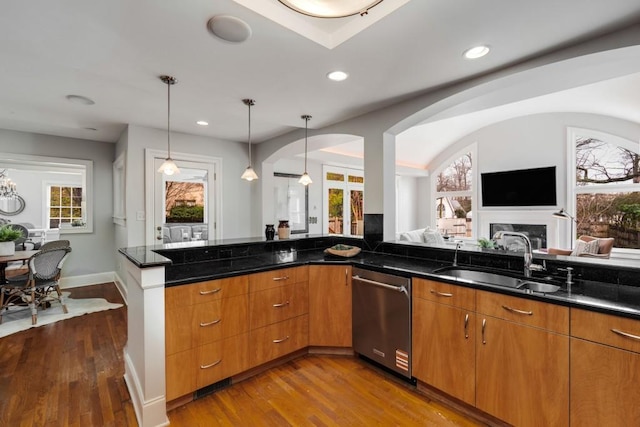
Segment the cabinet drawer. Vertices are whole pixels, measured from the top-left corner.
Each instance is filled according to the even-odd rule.
[[[168,309],[182,307],[195,304],[203,303],[223,298],[240,295],[248,293],[248,277],[246,275],[228,278],[201,282],[188,285],[170,287],[165,290],[165,307]]]
[[[249,275],[249,282],[250,292],[256,292],[302,281],[308,281],[308,267],[287,268],[268,271]]]
[[[249,335],[246,333],[199,347],[197,351],[196,382],[197,389],[204,387],[249,369]]]
[[[241,333],[248,332],[249,316],[248,306],[249,307],[248,294],[235,297],[220,299],[206,303],[193,306],[193,317],[191,326],[193,331],[193,339],[192,346],[195,347],[233,336]]]
[[[196,385],[195,368],[196,359],[194,350],[190,349],[185,351],[173,354],[166,357],[166,363],[165,367],[166,375],[166,400],[169,401],[185,395],[191,393],[196,390]]]
[[[300,349],[308,346],[308,315],[301,316],[251,331],[250,335],[251,349],[251,366],[257,366]]]
[[[482,314],[541,328],[559,333],[568,335],[569,331],[569,308],[557,305],[511,296],[483,291],[477,291],[476,296],[477,312]]]
[[[640,354],[640,321],[622,317],[572,308],[571,311],[571,335],[573,336],[635,352]]]
[[[476,302],[475,289],[468,288],[441,282],[418,278],[414,278],[412,282],[412,289],[413,297],[426,299],[432,301],[441,303],[474,311],[476,310]]]
[[[257,292],[251,293],[250,308],[250,323],[251,329],[255,329],[264,326],[308,313],[308,307],[309,303],[308,294],[308,282],[289,284]]]
[[[192,328],[193,320],[193,310],[191,305],[185,307],[169,309],[165,312],[165,350],[167,355],[171,355],[178,352],[184,351],[192,347],[192,339],[193,333]]]

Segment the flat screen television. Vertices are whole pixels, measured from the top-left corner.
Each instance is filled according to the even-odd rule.
[[[513,207],[536,206],[556,206],[557,202],[556,195],[556,166],[485,173],[481,173],[481,194],[483,207]]]

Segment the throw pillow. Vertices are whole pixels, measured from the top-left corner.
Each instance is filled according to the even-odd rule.
[[[580,254],[588,253],[589,254],[597,254],[599,249],[599,245],[597,240],[593,240],[589,242],[586,242],[582,240],[576,240],[575,247],[570,256],[580,256]]]
[[[424,232],[424,242],[430,244],[444,245],[445,243],[444,239],[442,236],[437,230],[433,230],[428,227],[427,227]]]

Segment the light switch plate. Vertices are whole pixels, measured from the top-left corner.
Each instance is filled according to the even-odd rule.
[[[140,221],[144,221],[145,219],[145,212],[143,211],[137,211],[136,214],[136,220]]]

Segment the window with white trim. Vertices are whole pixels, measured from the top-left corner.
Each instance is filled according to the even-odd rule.
[[[611,237],[615,239],[614,248],[619,249],[640,249],[640,144],[614,135],[596,131],[581,129],[571,129],[569,149],[574,168],[568,168],[575,173],[569,175],[569,187],[572,192],[572,211],[575,215],[576,236],[585,235],[602,238]]]
[[[473,159],[475,151],[475,146],[471,146],[454,156],[439,169],[434,176],[434,205],[437,230],[444,235],[464,238],[473,236],[472,217],[472,209],[474,196],[473,175]]]
[[[73,226],[81,226],[85,225],[83,207],[83,191],[82,187],[58,185],[50,185],[48,188],[48,214],[47,222],[49,228],[59,228],[61,224],[67,224]]]

